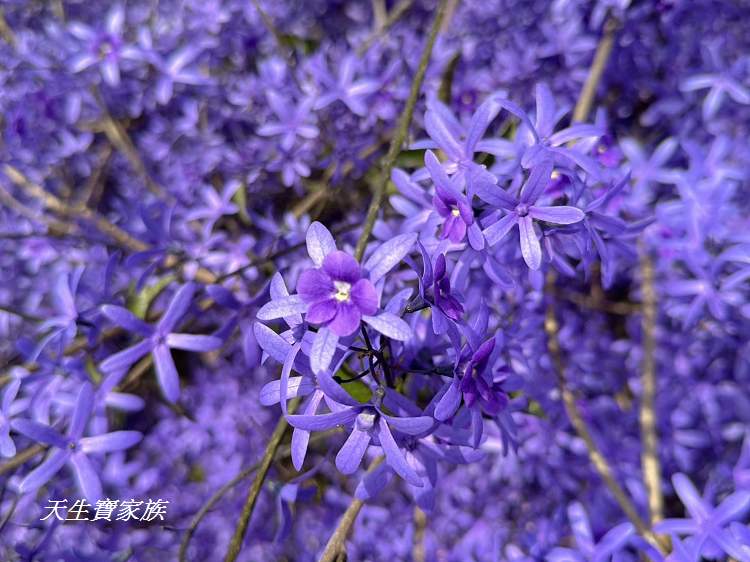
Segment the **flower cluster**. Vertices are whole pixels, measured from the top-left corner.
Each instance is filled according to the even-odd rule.
[[[281,2],[234,0],[5,2],[0,13],[0,560],[329,560],[333,546],[352,560],[528,561],[750,560],[750,145],[750,47],[745,6],[725,0],[631,2],[624,0]],[[72,497],[79,506],[109,506],[114,498],[150,498],[169,505],[169,512],[115,525],[62,525],[42,507]],[[326,546],[331,537],[348,537],[345,545]]]

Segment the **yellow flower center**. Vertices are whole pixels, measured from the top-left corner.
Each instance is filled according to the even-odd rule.
[[[458,217],[460,214],[460,212],[458,208],[453,208],[451,212],[453,216]]]
[[[336,289],[336,293],[334,295],[335,299],[340,302],[345,302],[349,300],[350,296],[351,284],[347,282],[341,281],[334,281],[334,285]]]

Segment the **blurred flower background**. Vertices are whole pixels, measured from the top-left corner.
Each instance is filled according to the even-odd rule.
[[[120,2],[3,0],[0,11],[0,561],[315,560],[513,561],[750,560],[750,5],[734,0],[287,0],[129,0]],[[170,501],[164,520],[67,522],[43,518],[49,499],[95,502],[150,498]]]

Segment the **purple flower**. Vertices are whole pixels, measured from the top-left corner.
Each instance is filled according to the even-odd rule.
[[[739,519],[750,510],[750,492],[744,490],[735,492],[729,496],[716,508],[709,505],[699,494],[687,476],[678,472],[672,478],[674,488],[686,509],[690,517],[681,519],[669,518],[656,524],[654,530],[658,532],[679,535],[691,535],[688,544],[697,554],[712,558],[719,558],[723,553],[743,562],[750,561],[750,553],[726,527],[731,522]]]
[[[613,528],[604,535],[599,542],[595,543],[588,517],[581,503],[575,502],[569,506],[567,511],[570,524],[575,539],[576,549],[557,547],[545,558],[549,562],[591,562],[608,560],[611,556],[625,547],[636,532],[631,523],[623,523]]]
[[[391,426],[396,430],[407,435],[418,435],[426,432],[434,425],[434,420],[428,416],[406,417],[396,417],[385,414],[380,407],[373,405],[361,405],[342,392],[337,395],[346,401],[347,406],[327,414],[311,415],[300,414],[287,416],[289,423],[294,427],[309,431],[322,431],[340,425],[352,425],[350,434],[336,456],[336,466],[342,473],[347,474],[355,472],[359,466],[369,445],[373,442],[382,448],[388,465],[405,480],[414,486],[422,487],[422,480],[406,460],[391,430]]]
[[[376,289],[370,280],[363,277],[361,268],[354,258],[338,249],[325,256],[321,268],[304,271],[297,284],[297,290],[304,302],[308,304],[306,320],[311,323],[328,327],[337,337],[344,337],[353,334],[359,327],[362,317],[374,315],[379,307],[379,299]]]
[[[73,72],[79,72],[93,65],[99,64],[102,76],[107,84],[113,87],[120,85],[120,68],[119,63],[121,59],[139,59],[140,55],[135,47],[126,44],[122,36],[125,14],[124,7],[120,4],[115,4],[110,10],[106,18],[106,24],[103,29],[95,29],[79,22],[70,23],[69,30],[74,36],[85,43],[85,51],[79,54],[69,63]]]
[[[451,382],[445,387],[445,391],[435,406],[435,418],[440,421],[445,421],[454,416],[461,404],[462,400],[471,415],[472,437],[471,443],[475,447],[479,446],[483,432],[483,426],[482,411],[486,412],[489,416],[496,417],[509,402],[509,398],[500,383],[495,382],[493,374],[487,371],[491,355],[495,347],[495,338],[490,338],[473,350],[469,349],[465,354],[463,370],[461,376],[456,372]]]
[[[428,150],[425,155],[425,163],[435,185],[435,195],[432,200],[436,211],[444,220],[442,229],[441,238],[447,239],[456,244],[462,242],[468,230],[470,245],[477,250],[481,250],[484,246],[484,240],[480,229],[474,219],[474,214],[469,201],[460,191],[461,187],[455,179],[450,179],[445,172],[434,154]]]
[[[70,464],[82,493],[90,502],[95,502],[102,497],[101,483],[95,467],[88,456],[91,453],[120,451],[130,448],[141,440],[142,434],[136,431],[119,431],[88,437],[82,437],[94,407],[94,394],[92,385],[87,382],[82,385],[77,398],[67,434],[63,435],[53,428],[31,420],[17,419],[12,424],[14,429],[37,442],[49,445],[54,448],[52,453],[23,479],[19,485],[19,493],[26,493],[37,489],[49,481],[66,463]]]
[[[477,195],[487,203],[504,209],[507,214],[485,229],[483,233],[488,245],[493,246],[505,237],[516,224],[519,228],[521,253],[528,267],[536,271],[541,265],[541,247],[534,228],[534,220],[557,224],[571,224],[579,222],[585,218],[584,212],[573,206],[539,206],[535,204],[544,191],[549,182],[553,166],[550,161],[543,161],[533,167],[520,193],[520,198],[515,198],[498,186],[481,182],[477,186]]]
[[[258,319],[266,321],[306,312],[305,321],[319,326],[310,351],[311,367],[316,374],[326,369],[333,358],[339,338],[350,336],[356,332],[363,321],[382,334],[390,338],[403,341],[410,337],[412,331],[403,320],[391,312],[384,312],[375,316],[379,308],[379,295],[374,285],[379,281],[407,255],[416,240],[416,235],[410,234],[399,235],[380,245],[369,257],[362,268],[353,257],[337,249],[331,233],[321,223],[315,222],[309,226],[306,239],[308,253],[316,267],[302,273],[297,286],[298,294],[271,300],[258,311]]]
[[[179,377],[169,349],[179,349],[188,351],[205,352],[216,350],[223,344],[220,338],[212,336],[178,333],[173,332],[181,318],[186,314],[191,304],[196,288],[194,284],[190,283],[184,285],[178,290],[158,323],[154,326],[148,324],[123,307],[104,305],[101,310],[105,317],[127,331],[144,337],[144,340],[105,359],[100,366],[104,372],[125,371],[134,363],[147,354],[152,352],[156,369],[157,379],[166,399],[171,402],[176,402],[180,396]]]

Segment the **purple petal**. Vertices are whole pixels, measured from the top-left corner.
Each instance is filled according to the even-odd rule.
[[[536,110],[535,127],[539,134],[544,137],[548,136],[553,129],[555,124],[555,104],[554,99],[548,86],[544,83],[538,83],[535,90],[536,98]]]
[[[15,457],[16,451],[16,447],[13,439],[9,436],[10,426],[6,424],[0,430],[0,456],[7,458]]]
[[[521,190],[521,202],[529,204],[533,204],[544,191],[549,184],[553,167],[552,161],[544,160],[535,165],[531,171],[527,180]]]
[[[345,337],[351,335],[356,332],[359,327],[362,316],[357,306],[350,302],[342,302],[337,304],[337,310],[335,316],[327,326],[333,333],[340,337]]]
[[[398,417],[384,416],[388,424],[396,430],[409,435],[418,435],[428,431],[436,424],[433,418],[428,416],[408,417]]]
[[[560,146],[574,140],[589,137],[594,137],[594,138],[602,136],[605,132],[599,126],[588,124],[578,123],[557,132],[550,136],[549,140],[552,146]]]
[[[78,439],[83,434],[85,427],[89,420],[94,406],[94,394],[93,387],[90,383],[86,382],[81,387],[78,394],[74,411],[72,415],[72,419],[68,431],[69,438]]]
[[[518,217],[514,212],[506,215],[496,222],[488,227],[483,232],[483,234],[488,246],[493,246],[503,239],[518,222]]]
[[[332,320],[336,314],[338,309],[336,301],[333,299],[326,299],[328,300],[319,301],[310,305],[307,311],[306,318],[307,322],[314,324],[324,324]],[[364,280],[360,280],[359,284]]]
[[[446,421],[454,415],[460,406],[462,395],[460,391],[458,379],[454,377],[443,396],[439,400],[435,408],[434,417],[439,421]]]
[[[520,242],[521,252],[524,260],[530,269],[534,270],[538,270],[541,265],[541,247],[536,235],[531,217],[527,216],[519,219]]]
[[[118,371],[127,369],[151,350],[152,344],[150,340],[145,340],[110,356],[100,363],[100,368],[105,373],[113,373]]]
[[[81,438],[79,442],[81,451],[85,453],[96,452],[108,452],[124,450],[129,448],[141,441],[143,435],[137,431],[116,431],[100,435]]]
[[[25,493],[35,490],[47,483],[62,467],[68,460],[71,454],[70,449],[57,449],[52,454],[25,477],[19,485],[19,493]]]
[[[196,290],[196,285],[192,283],[187,283],[178,289],[159,323],[159,327],[163,333],[167,333],[173,330],[177,323],[187,312],[190,306]]]
[[[358,485],[355,492],[355,496],[359,499],[364,501],[372,498],[378,495],[381,490],[386,486],[393,476],[393,470],[386,464],[381,464],[372,471],[368,471],[364,476]]]
[[[336,466],[341,473],[346,474],[350,474],[356,471],[359,467],[363,457],[370,443],[371,439],[369,432],[360,430],[355,426],[346,441],[339,451],[335,460]]]
[[[354,408],[351,408],[336,412],[318,415],[288,415],[286,419],[292,427],[310,431],[322,431],[349,424],[355,420],[358,414],[358,410]]]
[[[579,222],[586,216],[579,208],[568,206],[534,206],[529,209],[529,215],[538,220],[542,220],[548,222],[558,224],[571,224]]]
[[[296,428],[293,431],[291,442],[291,454],[292,462],[296,470],[301,471],[305,458],[310,435],[309,431]],[[325,394],[319,391],[315,391],[306,404],[303,411],[304,415],[309,416],[314,415]]]
[[[347,282],[353,284],[361,278],[361,270],[359,265],[353,257],[343,251],[337,250],[325,256],[322,268],[329,275],[332,280]]]
[[[412,335],[412,331],[408,324],[402,319],[394,314],[388,312],[384,312],[377,316],[366,316],[362,319],[377,331],[389,338],[400,341],[406,341],[410,339]]]
[[[101,309],[102,314],[108,319],[115,324],[130,332],[136,333],[147,337],[153,333],[153,328],[148,324],[133,314],[128,310],[121,307],[110,305],[103,305]]]
[[[731,521],[738,520],[747,511],[750,506],[750,492],[741,490],[735,492],[721,502],[723,503],[713,511],[713,520],[719,525],[724,525]]]
[[[410,484],[417,487],[423,487],[421,479],[414,470],[407,462],[401,451],[396,443],[385,419],[381,417],[378,423],[379,427],[378,436],[388,464],[395,472]]]
[[[320,269],[310,269],[305,271],[301,274],[297,284],[297,290],[299,294],[305,302],[312,303],[329,299],[335,291],[335,287],[331,278],[327,273]]]
[[[85,454],[79,452],[72,455],[71,460],[79,487],[83,495],[89,502],[94,503],[102,498],[102,492],[101,483],[97,474],[90,460]]]
[[[16,419],[11,421],[11,427],[16,431],[36,442],[51,445],[60,448],[65,448],[67,443],[64,437],[54,429],[48,426],[44,425],[32,420],[24,419]]]
[[[200,352],[208,352],[218,350],[222,345],[222,340],[214,336],[190,334],[178,333],[169,333],[166,338],[166,344],[171,348],[189,351]]]
[[[487,98],[479,107],[472,116],[469,126],[465,145],[466,155],[470,156],[474,154],[476,144],[481,140],[490,124],[501,110],[501,106],[492,98]]]
[[[418,235],[414,232],[397,236],[387,241],[380,245],[364,264],[365,269],[369,272],[369,278],[372,283],[375,283],[395,267],[404,257],[408,255],[417,240]]]
[[[157,379],[167,401],[173,403],[178,400],[180,393],[179,377],[169,348],[165,345],[157,345],[153,350],[154,361],[156,370]]]
[[[253,326],[254,330],[254,334],[259,346],[270,356],[280,363],[283,363],[291,349],[291,345],[278,334],[268,327],[261,323],[255,322]]]
[[[676,473],[672,478],[672,482],[675,489],[683,504],[694,518],[701,520],[707,519],[709,514],[708,509],[706,505],[691,482],[688,477],[680,473]]]
[[[259,309],[256,316],[260,320],[267,321],[294,315],[305,312],[309,306],[300,295],[292,295],[284,298],[272,300]]]
[[[378,311],[379,304],[379,296],[372,282],[368,279],[361,279],[351,288],[351,299],[363,315],[371,315]]]
[[[321,267],[326,256],[337,249],[333,237],[326,227],[319,222],[315,221],[308,228],[306,236],[306,240],[307,250],[309,255],[317,267]]]
[[[338,340],[338,336],[325,327],[321,327],[315,335],[310,352],[310,365],[313,373],[318,374],[328,369],[335,352]]]
[[[463,151],[454,123],[445,118],[444,112],[439,112],[433,109],[429,109],[425,114],[424,123],[425,129],[429,135],[451,159],[457,160],[462,159]]]
[[[289,378],[287,388],[286,398],[289,399],[299,396],[303,396],[308,394],[316,389],[315,383],[308,378],[299,376],[301,377],[293,377]],[[279,403],[281,395],[280,380],[276,380],[270,382],[263,386],[260,392],[259,399],[260,403],[264,406],[270,406]]]

